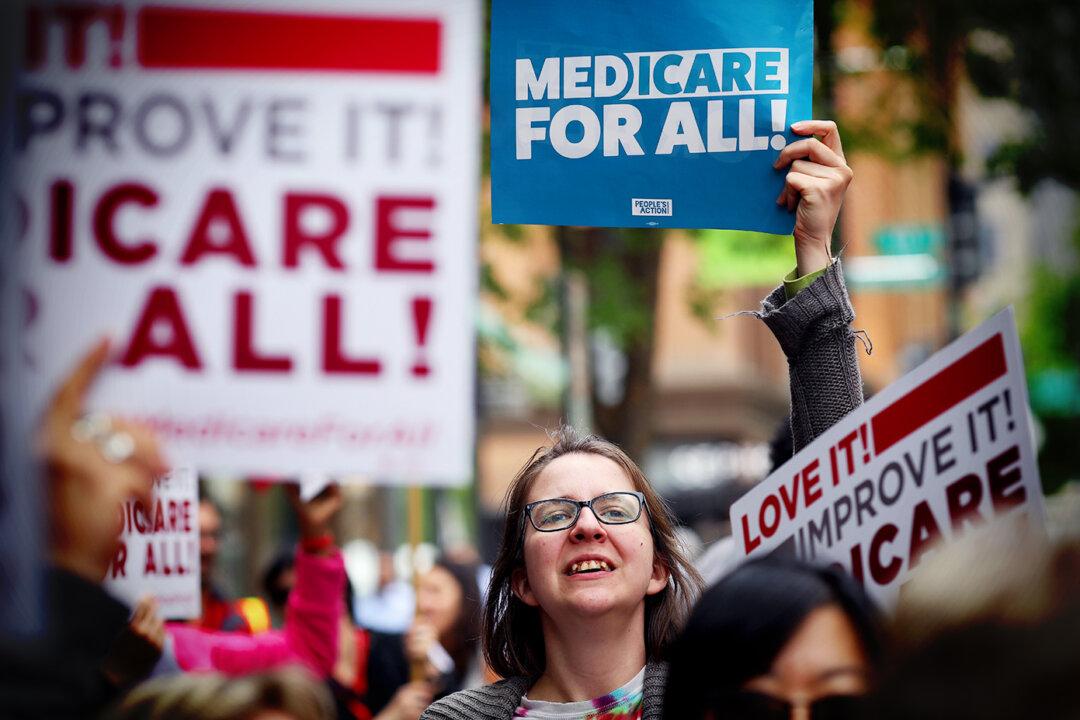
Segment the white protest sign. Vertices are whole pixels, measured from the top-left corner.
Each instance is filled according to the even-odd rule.
[[[934,542],[956,537],[968,528],[999,516],[1025,514],[1033,524],[1043,524],[1045,512],[1029,422],[1025,374],[1011,307],[956,341],[844,418],[733,505],[730,517],[739,556],[789,552],[804,560],[834,561],[846,569],[880,600],[888,605]]]
[[[105,332],[115,339],[116,361],[94,387],[92,406],[151,424],[164,440],[169,457],[211,472],[281,476],[308,471],[365,475],[376,481],[462,484],[472,475],[481,16],[478,0],[268,0],[264,2],[171,0],[166,6],[148,2],[43,4],[26,10],[26,67],[16,91],[14,147],[28,326],[11,360],[33,366],[42,398],[74,358]]]
[[[132,604],[148,594],[157,598],[160,616],[167,619],[185,619],[199,617],[201,613],[198,507],[198,491],[196,475],[190,468],[175,470],[155,482],[152,508],[144,508],[141,502],[128,500],[121,509],[122,528],[119,548],[105,577],[105,586],[115,595]]]

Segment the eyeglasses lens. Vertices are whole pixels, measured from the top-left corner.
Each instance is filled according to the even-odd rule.
[[[597,498],[593,501],[592,508],[597,517],[603,522],[610,524],[620,524],[632,522],[638,517],[640,510],[640,502],[637,496],[629,493],[612,493]]]
[[[530,517],[535,527],[542,531],[554,531],[568,527],[575,521],[578,508],[573,502],[561,500],[547,500],[539,503],[532,508]]]

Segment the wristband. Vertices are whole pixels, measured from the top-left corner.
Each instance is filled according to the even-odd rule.
[[[302,539],[300,544],[303,551],[310,554],[317,554],[330,548],[334,543],[334,538],[332,534],[328,532],[321,535]]]

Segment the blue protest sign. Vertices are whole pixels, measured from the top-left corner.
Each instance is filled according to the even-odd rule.
[[[706,227],[788,234],[793,230],[794,217],[774,202],[783,185],[783,173],[772,168],[779,150],[794,139],[789,125],[812,117],[813,0],[494,0],[492,9],[491,80],[493,222],[626,227]]]

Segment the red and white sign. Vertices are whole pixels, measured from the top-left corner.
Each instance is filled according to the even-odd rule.
[[[151,595],[157,598],[160,616],[167,619],[187,619],[201,616],[200,569],[197,479],[192,469],[177,469],[155,482],[152,508],[144,508],[139,501],[126,501],[122,507],[120,546],[106,575],[105,584],[109,591],[132,605],[144,596]]]
[[[281,476],[308,471],[365,474],[375,481],[462,484],[471,477],[474,427],[474,356],[481,15],[478,0],[268,0],[264,2],[172,0],[165,2],[42,3],[26,11],[25,71],[17,89],[14,147],[25,303],[23,340],[10,357],[38,372],[41,397],[78,355],[104,332],[113,336],[118,359],[95,387],[92,405],[151,423],[165,440],[170,458],[205,470]]]
[[[1025,374],[1011,307],[934,355],[926,363],[888,387],[830,429],[732,506],[730,518],[739,556],[788,551],[805,560],[834,561],[852,573],[875,597],[888,604],[936,541],[955,538],[968,528],[1001,516],[1025,513],[1032,523],[1043,524],[1045,513],[1029,421]]]

